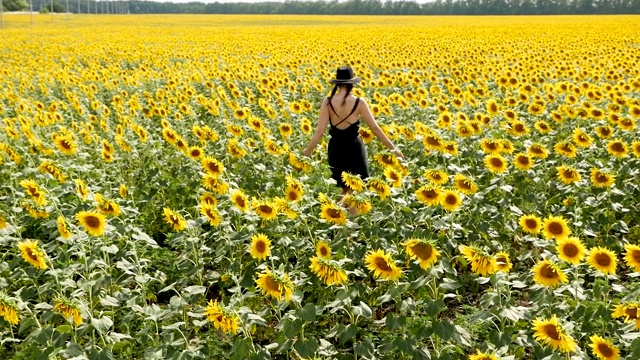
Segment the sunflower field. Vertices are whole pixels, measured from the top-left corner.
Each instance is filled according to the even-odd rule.
[[[470,360],[563,359],[638,360],[640,355],[640,16],[478,17],[183,16],[34,16],[5,14],[0,46],[0,359],[466,359]],[[368,150],[371,178],[342,175],[353,191],[344,201],[358,212],[353,216],[339,204],[339,189],[331,178],[326,155],[327,134],[311,157],[303,156],[337,67],[348,63],[363,80],[353,91],[366,101],[380,126],[406,158],[396,159],[365,125],[359,130]]]

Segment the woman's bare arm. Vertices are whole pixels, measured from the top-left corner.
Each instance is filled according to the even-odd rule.
[[[328,105],[328,101],[326,98],[321,105],[320,113],[317,126],[308,146],[304,151],[304,156],[309,156],[313,151],[322,137],[328,124],[329,118]]]
[[[400,150],[396,148],[391,141],[385,134],[375,120],[373,115],[370,110],[368,105],[364,99],[361,99],[361,105],[358,106],[361,107],[360,113],[364,120],[370,128],[373,133],[388,149],[393,151],[399,158],[404,158]]]

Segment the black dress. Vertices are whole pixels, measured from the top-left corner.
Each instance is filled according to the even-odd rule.
[[[359,134],[359,120],[344,129],[336,128],[356,111],[360,98],[356,98],[354,106],[350,113],[343,119],[334,125],[330,115],[329,122],[331,126],[329,133],[331,137],[328,144],[328,160],[332,173],[332,178],[337,181],[338,186],[346,189],[347,186],[342,179],[342,172],[346,172],[351,174],[360,176],[363,180],[367,179],[369,175],[367,163],[367,155],[366,148]],[[335,110],[329,98],[329,103],[335,115]]]

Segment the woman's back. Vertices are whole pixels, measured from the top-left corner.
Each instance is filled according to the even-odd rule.
[[[360,112],[358,108],[359,99],[353,95],[349,95],[345,98],[338,96],[328,99],[330,108],[329,115],[329,120],[332,127],[341,130],[347,129],[348,127],[357,122],[360,116]]]

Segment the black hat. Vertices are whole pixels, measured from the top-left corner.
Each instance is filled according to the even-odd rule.
[[[336,72],[336,78],[329,81],[332,84],[342,85],[343,84],[355,84],[361,81],[361,77],[354,77],[353,69],[349,66],[343,66],[338,68]]]

